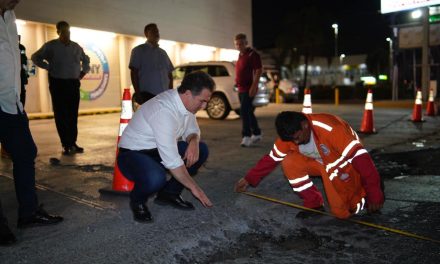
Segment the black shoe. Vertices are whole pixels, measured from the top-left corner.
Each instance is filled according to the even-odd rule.
[[[162,193],[158,193],[155,200],[153,201],[157,204],[162,205],[169,205],[174,207],[175,208],[183,210],[194,210],[195,208],[192,203],[189,202],[182,199],[183,198],[179,195],[168,194]]]
[[[40,205],[40,206],[36,212],[32,216],[25,218],[19,218],[18,220],[17,227],[20,228],[26,228],[31,227],[42,226],[51,225],[59,223],[63,221],[63,217],[49,214],[43,209],[42,205]]]
[[[301,211],[294,217],[301,219],[306,219],[312,217],[322,215],[318,213],[317,212],[309,211]],[[319,206],[321,207],[313,208],[311,209],[317,210],[323,212],[325,212],[325,210],[324,206]]]
[[[71,148],[75,153],[82,153],[84,152],[84,148],[83,148],[79,146],[75,143]]]
[[[62,154],[65,155],[70,155],[68,156],[75,154],[75,152],[72,147],[63,147],[63,151]]]
[[[148,209],[147,205],[144,203],[139,203],[141,204],[135,203],[130,203],[130,207],[133,213],[134,220],[138,222],[145,223],[152,222],[153,220],[151,214]]]
[[[0,224],[0,246],[9,246],[15,243],[16,241],[16,239],[14,235],[5,221],[1,221]]]

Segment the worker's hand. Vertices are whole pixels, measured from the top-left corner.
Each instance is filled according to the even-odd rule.
[[[195,187],[191,192],[201,203],[204,207],[212,207],[213,205],[211,201],[209,199],[205,194],[202,189],[198,188],[200,187]]]
[[[367,209],[369,213],[373,213],[378,211],[383,207],[383,203],[370,203],[367,205]]]
[[[244,178],[242,178],[235,184],[234,188],[235,192],[242,192],[246,191],[247,187],[249,186],[249,182]]]

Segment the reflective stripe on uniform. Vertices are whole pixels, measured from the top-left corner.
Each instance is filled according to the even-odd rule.
[[[273,148],[278,156],[280,157],[284,157],[288,154],[282,153],[284,152],[279,151],[275,143]]]
[[[314,125],[318,126],[327,130],[328,131],[332,131],[333,128],[328,125],[318,121],[313,120],[312,123]]]
[[[289,183],[292,184],[297,184],[303,181],[305,181],[309,179],[309,175],[307,175],[300,178],[298,178],[291,180],[289,180]]]
[[[273,151],[272,149],[269,155],[273,160],[278,162],[283,160],[285,158],[280,158],[276,157],[273,153]]]
[[[291,188],[294,190],[292,191],[300,192],[309,188],[313,186],[313,182],[310,182],[300,187],[296,188]]]

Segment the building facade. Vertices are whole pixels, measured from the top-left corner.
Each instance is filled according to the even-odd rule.
[[[80,44],[91,59],[91,70],[82,81],[80,110],[88,110],[119,107],[123,89],[131,86],[130,73],[127,66],[132,48],[146,41],[143,32],[144,26],[149,23],[157,23],[161,34],[160,46],[167,52],[174,65],[195,61],[222,60],[235,60],[238,55],[233,46],[233,37],[240,32],[247,34],[252,42],[251,0],[230,0],[216,1],[194,0],[125,0],[86,1],[50,0],[28,1],[24,0],[17,6],[16,11],[18,30],[28,57],[46,42],[57,37],[55,25],[58,21],[65,20],[71,25],[71,39]],[[26,112],[31,113],[46,113],[52,111],[49,92],[47,71],[34,67],[29,59],[28,64],[30,75],[27,94]]]

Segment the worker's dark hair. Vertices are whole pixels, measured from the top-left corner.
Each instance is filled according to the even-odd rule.
[[[193,96],[197,96],[201,93],[203,89],[209,89],[212,93],[215,89],[215,83],[211,77],[211,76],[204,72],[200,71],[196,71],[186,75],[182,81],[181,85],[178,88],[178,92],[181,94],[185,93],[188,90],[190,90]]]
[[[303,113],[299,112],[289,111],[285,111],[278,114],[275,121],[275,124],[278,136],[284,141],[292,141],[292,135],[296,132],[302,129],[301,122],[308,119],[306,117]]]
[[[68,28],[71,26],[65,21],[59,21],[56,25],[57,32],[59,32],[61,29],[66,27]]]
[[[144,28],[144,34],[145,34],[150,30],[153,28],[157,28],[157,24],[153,23],[149,23],[151,24],[147,24]]]

